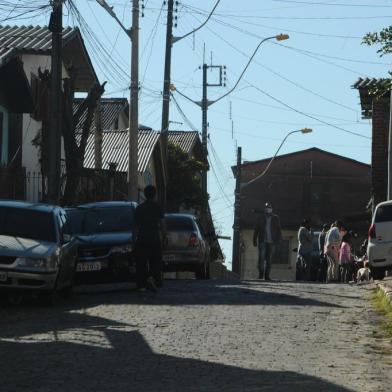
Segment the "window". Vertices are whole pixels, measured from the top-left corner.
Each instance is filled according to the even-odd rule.
[[[5,235],[31,239],[52,242],[56,242],[56,233],[53,213],[22,208],[0,207],[0,235]]]
[[[375,216],[375,222],[378,223],[392,221],[392,205],[385,205],[377,208]]]

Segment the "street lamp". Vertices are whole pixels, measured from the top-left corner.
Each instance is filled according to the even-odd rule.
[[[262,177],[266,174],[277,155],[285,142],[289,136],[295,133],[299,133],[306,134],[311,133],[314,131],[310,128],[303,128],[301,129],[292,131],[287,134],[282,141],[273,157],[272,157],[264,171],[256,177],[244,185],[243,185],[242,189],[246,188],[248,186]]]

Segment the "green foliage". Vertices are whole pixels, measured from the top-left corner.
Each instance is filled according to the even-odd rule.
[[[171,211],[178,211],[181,206],[198,210],[202,209],[208,201],[208,197],[206,193],[201,190],[201,178],[200,173],[206,166],[201,162],[189,157],[189,155],[180,148],[169,143],[168,150],[168,173],[169,177],[168,181],[167,198],[168,206]]]
[[[363,38],[362,43],[369,46],[377,45],[380,47],[377,51],[381,57],[392,53],[392,26],[390,26],[385,28],[378,32],[367,33]],[[392,85],[391,72],[389,72],[389,78],[378,85],[371,89],[370,94],[378,97],[383,95],[391,90]]]
[[[385,317],[382,321],[382,325],[386,332],[392,337],[392,305],[384,293],[381,289],[378,289],[373,292],[372,299],[371,297],[374,307]]]

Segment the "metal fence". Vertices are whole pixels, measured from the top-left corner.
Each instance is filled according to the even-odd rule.
[[[126,200],[127,192],[126,177],[126,173],[115,172],[106,170],[96,170],[84,169],[81,175],[78,186],[75,190],[75,203],[83,203],[95,201],[112,200]],[[45,200],[47,188],[47,177],[38,172],[27,172],[21,169],[0,168],[0,198],[5,199],[24,200],[34,202],[41,202]],[[61,177],[61,181],[60,200],[63,196],[67,179],[65,172]]]

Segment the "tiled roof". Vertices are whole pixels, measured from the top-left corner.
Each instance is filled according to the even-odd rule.
[[[168,138],[169,143],[171,143],[179,147],[184,151],[188,153],[188,154],[192,152],[192,150],[197,142],[200,140],[198,132],[194,131],[169,131]]]
[[[390,79],[380,78],[381,79],[371,78],[359,78],[356,83],[352,86],[354,89],[358,89],[360,97],[362,117],[364,119],[372,119],[372,105],[373,99],[372,90],[377,89],[383,91],[389,91],[391,84]],[[381,93],[382,95],[386,93]]]
[[[389,87],[391,83],[390,79],[380,78],[359,78],[357,81],[353,86],[354,89],[367,89],[374,88]]]
[[[109,169],[109,163],[116,163],[116,171],[123,172],[127,172],[128,168],[128,130],[111,130],[107,131],[103,131],[102,156],[102,169]],[[139,130],[138,141],[138,170],[141,174],[145,171],[152,155],[159,138],[159,133],[155,131]],[[90,134],[87,144],[84,162],[84,167],[89,168],[95,168],[94,151],[94,134]]]
[[[47,54],[51,49],[51,33],[47,27],[33,26],[0,26],[0,61],[7,58],[12,53],[12,49],[22,52],[33,53],[40,53]],[[66,27],[63,32],[63,43],[65,44],[77,33],[77,29]]]
[[[39,26],[0,26],[0,66],[6,63],[17,54],[34,54],[49,55],[52,47],[51,36],[52,34],[47,26],[43,27]],[[63,56],[65,64],[73,64],[78,70],[75,86],[77,92],[87,92],[93,83],[97,83],[98,79],[84,44],[82,37],[78,28],[66,27],[63,30]]]
[[[101,98],[101,115],[102,129],[108,131],[112,129],[116,121],[119,117],[122,111],[128,107],[128,102],[126,98]],[[81,116],[79,121],[76,125],[76,132],[82,132],[82,126],[86,118],[87,114],[87,109]],[[76,98],[74,101],[73,109],[75,113],[80,106],[84,99]],[[95,131],[95,121],[92,121],[90,129],[90,133]]]

